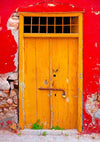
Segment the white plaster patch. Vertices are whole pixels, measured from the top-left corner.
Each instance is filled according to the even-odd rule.
[[[19,51],[18,49],[15,55],[14,61],[16,68],[15,72],[16,71],[18,70],[18,55]]]
[[[100,66],[100,64],[95,64],[98,66]]]
[[[99,15],[100,13],[100,11],[93,11],[93,8],[91,8],[92,11],[90,12],[96,14],[94,15]]]
[[[100,109],[98,109],[98,110],[95,114],[95,118],[99,118],[100,120]]]
[[[95,43],[95,47],[97,47],[98,46],[96,41]]]
[[[51,4],[53,3],[48,3],[48,6],[53,7],[57,6],[53,4]]]
[[[0,27],[0,31],[2,31],[2,27]]]
[[[27,7],[32,7],[34,5],[30,5]]]
[[[99,117],[100,113],[98,110],[100,109],[99,107],[100,97],[100,96],[97,92],[93,94],[92,93],[90,97],[88,94],[87,99],[85,106],[86,110],[89,115],[91,115],[92,119],[92,124],[91,122],[92,125],[95,124],[95,114],[96,114],[96,118],[97,117]],[[98,112],[97,115],[96,112],[97,112]]]
[[[11,25],[15,25],[17,23],[18,25],[19,21],[15,16],[15,18],[11,19],[13,18],[9,18],[8,22],[11,23],[13,24]]]
[[[95,11],[95,13],[94,11],[95,15],[99,15],[100,13],[100,11]]]
[[[9,90],[10,89],[10,85],[7,80],[2,80],[4,79],[0,78],[0,90]]]
[[[12,73],[8,75],[8,78],[11,80],[17,80],[18,78],[18,73]]]
[[[72,4],[69,5],[73,8],[76,7]]]

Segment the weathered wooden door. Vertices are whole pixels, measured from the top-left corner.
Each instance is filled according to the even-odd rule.
[[[38,120],[39,118],[44,125],[44,128],[49,128],[52,126],[59,126],[66,129],[75,128],[77,129],[78,103],[78,38],[66,38],[62,37],[54,38],[30,38],[26,37],[28,38],[24,38],[24,81],[25,85],[24,94],[24,100],[25,126],[30,128],[32,124],[36,122],[37,118]]]

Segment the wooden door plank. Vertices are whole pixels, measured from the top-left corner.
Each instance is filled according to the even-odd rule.
[[[78,131],[81,132],[82,130],[82,106],[83,108],[82,104],[83,90],[83,16],[84,15],[80,14],[79,19],[79,38],[78,53]]]
[[[24,88],[25,86],[24,91],[24,102],[25,118],[25,125],[27,128],[31,128],[32,124],[36,122],[37,117],[36,106],[36,66],[35,51],[36,53],[35,49],[36,51],[35,46],[35,39],[33,38],[24,38],[24,86],[25,84]]]
[[[24,63],[24,52],[23,37],[23,17],[20,13],[19,15],[19,22],[20,20],[19,27],[19,128],[23,129],[24,127],[24,116],[25,118],[24,113],[24,99],[23,101],[24,91],[23,87],[24,81],[24,72],[23,68],[24,64],[23,61]]]
[[[51,38],[50,41],[50,62],[52,67],[50,73],[51,71],[50,77],[51,75],[51,80],[52,88],[63,89],[65,90],[67,96],[68,86],[67,80],[68,76],[68,43],[67,38]],[[53,126],[57,126],[58,125],[62,128],[69,128],[69,124],[67,120],[68,120],[68,106],[67,97],[65,98],[62,97],[62,93],[64,92],[58,91],[52,91],[52,103],[53,119]]]
[[[78,112],[78,42],[77,38],[69,38],[68,42],[69,50],[69,66],[68,64],[69,68],[69,82],[68,86],[69,98],[69,110],[70,112],[69,111],[70,116],[69,114],[70,120],[70,128],[76,128],[77,130],[77,126]]]
[[[37,107],[38,119],[40,119],[40,121],[44,124],[44,128],[50,128],[50,98],[49,94],[50,96],[50,91],[46,90],[42,91],[44,90],[39,90],[40,87],[44,88],[48,88],[50,87],[49,78],[50,80],[49,69],[50,68],[49,61],[49,38],[37,38],[36,41],[36,64],[37,80]]]

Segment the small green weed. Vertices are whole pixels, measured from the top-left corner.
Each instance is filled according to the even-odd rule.
[[[54,126],[50,129],[59,130],[64,130],[64,128],[62,128],[57,125],[57,126],[54,127]]]
[[[37,122],[32,125],[32,129],[43,129],[43,123],[40,122],[40,119],[39,119],[36,121]]]
[[[48,135],[47,134],[45,130],[42,134],[44,136]]]
[[[20,133],[16,134],[19,136],[22,134]]]
[[[77,136],[77,139],[81,138],[79,137],[81,136]]]
[[[65,134],[65,136],[69,136],[69,134]]]

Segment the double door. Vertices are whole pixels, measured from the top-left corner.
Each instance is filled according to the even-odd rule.
[[[42,123],[43,123],[44,127],[48,129],[53,126],[57,126],[57,125],[62,128],[69,129],[77,128],[78,110],[78,38],[67,38],[63,37],[51,38],[44,38],[46,37],[38,38],[31,38],[27,37],[25,38],[24,39],[24,118],[24,123],[27,128],[31,127],[33,123],[35,123],[39,118]]]

